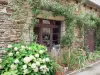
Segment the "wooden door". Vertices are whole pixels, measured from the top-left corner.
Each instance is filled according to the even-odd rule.
[[[86,29],[85,38],[85,46],[87,46],[90,51],[94,51],[95,49],[95,37],[94,39],[95,35],[95,30],[93,29],[88,29],[87,31]]]

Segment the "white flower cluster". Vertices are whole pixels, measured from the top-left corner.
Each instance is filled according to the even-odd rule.
[[[33,59],[37,59],[32,55],[28,56],[30,57],[25,57],[23,60],[25,64],[26,62],[26,64],[33,60]]]
[[[13,53],[10,53],[7,55],[12,56],[13,56]]]
[[[15,61],[15,64],[18,64],[19,62],[19,60],[17,58]]]
[[[32,60],[35,60],[35,59],[37,60],[36,62],[31,64],[31,67],[33,69],[34,72],[38,72],[40,68],[40,70],[45,74],[47,71],[49,71],[49,70],[46,65],[43,65],[41,66],[41,63],[43,64],[45,64],[46,62],[50,62],[50,59],[49,58],[44,58],[45,59],[37,58],[37,59],[35,57],[39,57],[39,54],[37,55],[36,53],[35,57],[32,55],[28,57],[25,57],[23,60],[25,64],[25,65],[23,65],[23,69],[24,69],[24,74],[28,73],[28,67],[27,67],[28,63],[30,63]],[[41,62],[42,61],[42,62]]]
[[[27,67],[28,69],[27,65],[23,65],[24,74],[27,74],[28,72],[28,70]]]
[[[22,50],[26,50],[31,52],[32,50],[33,52],[33,54],[30,53],[30,57],[28,54],[28,56],[24,55],[27,57],[22,57],[22,60],[18,59],[20,58],[15,58],[14,61],[15,62],[11,64],[10,69],[13,70],[17,69],[18,65],[20,62],[24,62],[24,64],[22,66],[24,75],[29,73],[29,67],[31,67],[31,68],[34,72],[38,72],[41,71],[44,75],[48,70],[49,72],[49,69],[46,64],[46,63],[50,62],[50,59],[47,57],[48,58],[44,57],[45,58],[41,57],[45,52],[44,50],[40,50],[36,52],[34,52],[34,50],[30,47],[22,45],[23,46],[17,47],[13,47],[12,45],[8,45],[7,49],[8,47],[10,50],[10,47],[13,51],[9,52],[8,55],[10,57],[12,57],[16,55],[17,56],[19,56],[21,54]],[[2,59],[0,59],[0,63],[2,63]],[[2,69],[2,67],[0,64],[0,69]],[[12,52],[14,51],[14,53]]]
[[[51,60],[48,58],[44,58],[42,61],[43,63],[48,62]]]
[[[12,69],[10,70],[15,70],[17,66],[13,64],[12,64],[10,68]]]
[[[27,48],[26,47],[22,45],[21,48],[23,49]]]
[[[43,50],[40,50],[39,53],[42,54],[43,54]]]
[[[35,71],[33,72],[38,72],[38,67],[34,62],[31,66],[31,68]]]
[[[49,72],[49,67],[48,69],[46,65],[42,65],[40,68],[40,70],[45,74],[48,70]]]

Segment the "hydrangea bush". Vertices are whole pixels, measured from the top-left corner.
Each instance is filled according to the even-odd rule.
[[[4,75],[6,72],[10,72],[11,71],[15,72],[15,75],[17,74],[18,75],[55,75],[55,71],[53,65],[53,61],[50,59],[48,54],[47,53],[47,48],[41,45],[34,43],[32,44],[27,46],[20,44],[18,44],[8,45],[8,47],[4,49],[5,54],[6,53],[0,60],[0,75]]]

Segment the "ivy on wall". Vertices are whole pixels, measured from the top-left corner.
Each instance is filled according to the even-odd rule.
[[[22,6],[25,2],[26,3],[29,3],[30,7],[33,12],[33,16],[34,16],[32,20],[33,21],[31,25],[33,25],[34,28],[34,24],[35,26],[37,22],[36,17],[40,12],[39,10],[43,10],[52,11],[53,15],[56,16],[63,16],[65,17],[66,27],[66,32],[65,36],[63,36],[62,40],[62,44],[64,45],[71,46],[74,41],[74,27],[75,29],[76,25],[79,25],[80,28],[84,27],[82,28],[91,27],[89,28],[94,27],[96,27],[98,22],[99,23],[100,23],[99,20],[100,20],[93,12],[92,14],[85,12],[81,12],[77,14],[76,12],[75,12],[77,8],[80,8],[80,5],[81,4],[84,2],[84,0],[83,0],[80,2],[81,3],[77,5],[70,4],[66,4],[62,5],[60,1],[59,3],[59,0],[14,0],[15,2],[18,1],[17,4],[19,3],[20,4],[16,6],[19,6],[20,9],[23,9]],[[18,12],[20,12],[18,8],[17,11]],[[21,12],[25,11],[24,9],[23,11]],[[27,14],[26,11],[25,13]],[[20,3],[24,3],[22,4]],[[28,17],[27,15],[26,17]]]

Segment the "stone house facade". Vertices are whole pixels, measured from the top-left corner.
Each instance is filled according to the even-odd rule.
[[[12,13],[9,7],[8,0],[0,0],[0,55],[2,55],[2,48],[6,47],[8,44],[21,41],[22,34],[22,30],[24,26],[22,25],[24,24],[18,23],[19,24],[14,24],[10,19],[10,17]],[[82,11],[94,12],[100,16],[100,7],[94,3],[93,2],[89,2],[89,3],[82,5],[81,8]],[[63,16],[59,16],[53,17],[52,14],[49,18],[48,16],[48,20],[53,20],[57,22],[61,21],[60,22],[60,26],[61,24],[60,31],[60,35],[61,33],[60,37],[60,39],[62,35],[63,36],[65,32],[65,26],[64,17]],[[28,38],[29,33],[27,32],[29,32],[28,28],[26,29],[27,31],[25,35],[27,35],[25,37],[28,42],[29,40],[29,36]],[[41,14],[37,16],[37,18],[41,19],[45,19],[43,17],[43,14]],[[75,30],[76,38],[79,32],[78,28],[76,28]],[[76,1],[71,1],[73,2],[77,4],[79,3]],[[59,44],[58,42],[57,44]]]

